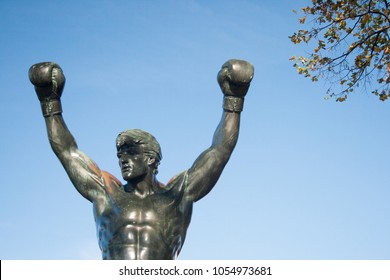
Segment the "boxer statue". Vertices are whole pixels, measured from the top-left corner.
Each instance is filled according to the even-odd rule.
[[[81,195],[92,203],[98,241],[103,259],[139,259],[144,260],[175,259],[179,254],[184,242],[192,213],[193,203],[199,200],[209,193],[216,183],[231,155],[238,139],[240,117],[244,100],[254,73],[254,68],[250,63],[240,60],[229,60],[224,64],[218,74],[218,82],[224,95],[222,118],[215,132],[211,146],[201,154],[190,168],[174,177],[165,185],[159,182],[156,177],[159,164],[162,158],[160,145],[152,135],[141,130],[128,130],[119,134],[116,140],[117,155],[122,176],[127,183],[123,184],[111,174],[102,170],[86,155],[79,150],[75,140],[66,125],[62,116],[61,96],[65,83],[65,77],[59,65],[49,62],[34,64],[29,71],[30,81],[35,87],[45,120],[49,141],[54,152],[62,164],[74,186]]]

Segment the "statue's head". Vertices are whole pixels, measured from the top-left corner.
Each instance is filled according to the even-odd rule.
[[[139,129],[132,129],[121,132],[116,139],[116,145],[118,156],[123,178],[127,181],[145,175],[148,171],[149,167],[155,175],[158,173],[158,166],[162,158],[161,148],[154,136],[149,133]]]

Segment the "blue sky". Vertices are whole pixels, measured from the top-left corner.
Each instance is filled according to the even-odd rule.
[[[21,1],[1,0],[0,5],[0,74],[1,93],[0,128],[2,132],[0,166],[3,190],[0,199],[0,259],[100,259],[92,213],[92,205],[77,193],[50,148],[40,106],[26,72],[32,64],[43,61],[54,61],[60,64],[67,78],[62,100],[65,121],[78,142],[79,148],[97,162],[100,167],[121,178],[116,157],[115,138],[119,132],[129,128],[141,128],[153,134],[161,144],[163,156],[159,176],[160,181],[166,182],[174,175],[190,167],[197,156],[211,144],[212,136],[222,113],[222,96],[215,76],[223,63],[232,57],[250,61],[255,67],[255,76],[245,102],[239,141],[232,157],[218,183],[209,195],[195,204],[193,218],[179,259],[390,259],[389,131],[388,126],[390,101],[382,103],[374,96],[364,93],[352,96],[344,103],[323,100],[326,87],[322,82],[314,84],[298,75],[289,60],[292,55],[304,53],[305,47],[291,45],[288,38],[299,26],[293,10],[307,5],[310,1],[259,1],[251,0],[181,1],[177,0],[155,1]]]

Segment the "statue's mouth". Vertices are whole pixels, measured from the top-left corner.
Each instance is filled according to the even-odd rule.
[[[127,172],[131,171],[132,168],[130,166],[126,165],[124,165],[121,170],[123,171],[121,172]]]

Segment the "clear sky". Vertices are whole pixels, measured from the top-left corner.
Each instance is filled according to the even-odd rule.
[[[195,204],[192,221],[179,259],[390,259],[390,204],[389,139],[390,101],[382,102],[368,93],[352,96],[344,103],[324,100],[325,86],[322,82],[313,83],[297,74],[288,58],[295,54],[304,54],[305,48],[291,44],[287,37],[300,27],[292,10],[305,6],[309,1],[216,0],[96,1],[1,0],[0,5],[0,93],[1,165],[0,226],[0,259],[100,259],[91,204],[77,193],[50,148],[39,103],[27,74],[29,67],[36,62],[54,61],[61,65],[67,79],[62,101],[65,121],[78,142],[79,148],[97,162],[100,167],[121,178],[116,156],[115,139],[119,132],[129,128],[141,128],[153,134],[162,146],[163,160],[160,166],[159,181],[166,182],[174,175],[190,167],[197,156],[211,144],[212,136],[222,113],[222,95],[216,80],[217,73],[224,62],[231,58],[246,59],[255,66],[255,76],[245,102],[239,142],[217,185],[208,196]]]

